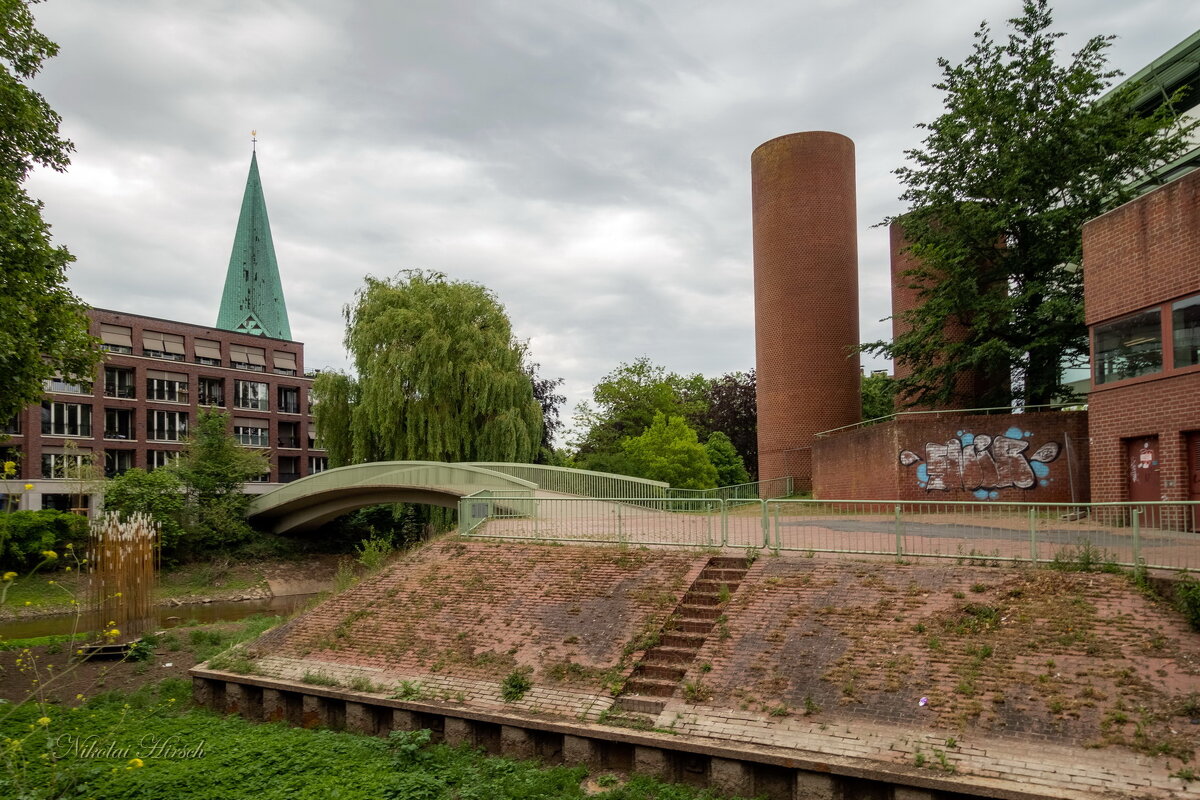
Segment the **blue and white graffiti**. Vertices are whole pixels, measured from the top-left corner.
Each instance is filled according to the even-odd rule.
[[[994,436],[958,431],[955,438],[943,443],[926,443],[924,458],[909,450],[902,450],[899,455],[900,463],[905,466],[917,465],[916,474],[919,486],[929,491],[970,490],[980,499],[996,499],[1000,490],[1007,488],[1031,489],[1051,481],[1049,463],[1054,461],[1060,453],[1060,445],[1054,441],[1044,444],[1031,454],[1026,455],[1033,433],[1013,426],[1003,434]]]

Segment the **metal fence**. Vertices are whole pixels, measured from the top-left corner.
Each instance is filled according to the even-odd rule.
[[[1056,561],[1087,565],[1145,566],[1168,569],[1200,569],[1200,502],[1067,504],[803,500],[705,497],[639,498],[546,498],[491,492],[464,498],[460,506],[460,533],[494,538],[693,547],[747,547],[810,553],[868,554],[907,557],[952,558],[980,563],[1002,561],[1039,563]]]

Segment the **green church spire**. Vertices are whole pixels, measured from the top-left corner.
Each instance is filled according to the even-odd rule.
[[[251,162],[216,326],[221,329],[291,340],[291,334],[255,152]]]

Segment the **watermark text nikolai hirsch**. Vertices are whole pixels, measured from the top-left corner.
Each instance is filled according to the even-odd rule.
[[[142,736],[136,744],[128,744],[94,735],[80,737],[69,734],[61,734],[54,742],[51,749],[57,758],[117,759],[126,760],[131,758],[177,760],[202,758],[205,754],[205,740],[194,743],[185,741],[180,736],[160,737],[150,733]]]

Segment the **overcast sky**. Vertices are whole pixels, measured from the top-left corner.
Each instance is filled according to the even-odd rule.
[[[208,325],[215,322],[250,157],[250,130],[257,129],[259,163],[294,338],[305,342],[309,368],[347,368],[341,312],[366,274],[385,277],[407,268],[431,269],[493,289],[547,377],[565,377],[566,416],[615,365],[644,355],[676,372],[713,376],[754,366],[749,158],[757,144],[805,129],[838,131],[856,142],[861,337],[870,341],[890,334],[887,232],[872,225],[900,209],[893,170],[921,137],[914,125],[939,114],[937,57],[962,60],[984,18],[998,30],[1021,10],[1019,0],[802,0],[795,2],[664,0],[323,0],[51,0],[35,8],[40,28],[62,47],[34,84],[64,118],[63,129],[78,149],[67,174],[38,173],[29,187],[43,202],[56,239],[76,255],[70,285],[91,305]],[[1109,62],[1131,74],[1200,27],[1200,4],[1193,0],[1059,0],[1055,19],[1070,51],[1095,34],[1117,34]]]

